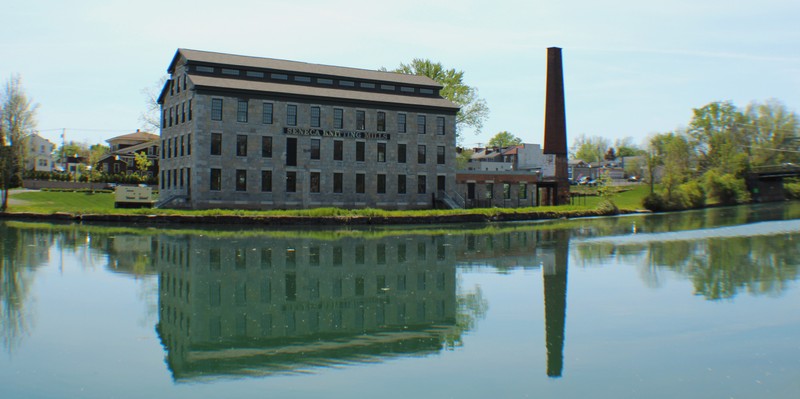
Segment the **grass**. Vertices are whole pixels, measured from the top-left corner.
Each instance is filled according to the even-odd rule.
[[[294,210],[246,210],[224,209],[195,210],[157,209],[114,209],[114,193],[104,193],[38,191],[32,191],[12,194],[13,203],[7,211],[49,214],[60,212],[74,214],[114,214],[159,215],[224,216],[275,216],[298,217],[416,217],[424,216],[477,215],[493,216],[508,214],[540,212],[556,212],[566,214],[594,210],[602,198],[595,196],[588,196],[577,201],[575,205],[567,205],[552,207],[503,208],[490,208],[447,210],[400,210],[321,208]],[[620,209],[634,210],[641,209],[641,200],[648,192],[648,185],[631,185],[631,189],[615,195],[612,199]]]

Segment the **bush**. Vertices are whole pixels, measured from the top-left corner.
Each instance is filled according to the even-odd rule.
[[[704,185],[709,197],[717,200],[720,204],[727,205],[731,205],[748,202],[750,201],[750,196],[743,178],[738,178],[731,174],[724,174],[720,175],[718,172],[711,170],[704,175]]]
[[[654,212],[660,212],[668,210],[666,201],[662,195],[658,193],[649,193],[642,201],[642,205],[644,208]]]
[[[701,208],[705,206],[706,198],[705,193],[701,185],[696,181],[690,181],[679,186],[677,191],[678,199],[676,197],[674,206],[678,207],[680,209],[688,209]]]
[[[788,199],[800,200],[800,182],[785,182],[784,185],[785,192]]]

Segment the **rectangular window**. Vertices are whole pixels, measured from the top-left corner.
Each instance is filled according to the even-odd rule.
[[[223,100],[215,98],[211,100],[211,120],[220,121],[222,120],[223,104]]]
[[[510,199],[511,197],[511,191],[510,184],[506,183],[504,183],[503,186],[503,193],[504,199]]]
[[[170,128],[173,124],[173,109],[174,108],[170,107],[169,112],[169,123],[168,125]]]
[[[342,193],[343,191],[343,173],[334,173],[333,176],[333,192],[336,193]]]
[[[418,134],[426,134],[426,116],[424,115],[418,115],[417,118],[417,130]]]
[[[297,138],[290,137],[286,139],[286,166],[297,166]]]
[[[192,99],[189,99],[188,102],[188,120],[191,121],[192,119]]]
[[[270,136],[262,136],[262,144],[261,148],[262,152],[262,157],[267,158],[271,158],[272,156],[272,137]]]
[[[181,121],[182,123],[186,121],[186,106],[185,102],[181,104]]]
[[[356,176],[356,193],[361,194],[365,193],[365,174],[361,173],[357,173]]]
[[[406,175],[398,175],[397,184],[397,190],[398,194],[406,194],[407,190],[406,186],[406,182],[407,180]]]
[[[365,142],[359,141],[355,143],[356,145],[356,161],[359,162],[364,162],[365,160]]]
[[[246,191],[247,189],[247,172],[248,171],[239,169],[240,170],[236,170],[236,180],[235,187],[236,191]]]
[[[311,139],[310,158],[313,160],[319,160],[320,158],[320,139]]]
[[[386,116],[385,112],[381,111],[377,111],[377,131],[382,132],[386,130]]]
[[[365,111],[360,110],[356,110],[356,130],[365,130]]]
[[[288,171],[287,173],[286,171],[286,192],[288,193],[292,193],[296,192],[296,172],[292,171]]]
[[[380,194],[385,194],[386,192],[386,175],[384,174],[378,174],[377,177],[377,193]]]
[[[488,199],[492,199],[493,197],[493,188],[494,184],[492,183],[487,183],[485,187],[486,191],[485,192],[485,198]]]
[[[342,161],[343,159],[343,141],[341,140],[335,140],[333,144],[333,159],[336,161]]]
[[[298,106],[294,105],[289,104],[291,105],[287,105],[287,120],[286,122],[288,126],[296,126],[297,124],[297,107]]]
[[[261,191],[264,192],[271,192],[272,190],[272,171],[270,170],[262,170],[261,175]]]
[[[425,194],[427,190],[427,185],[426,176],[424,175],[418,175],[417,184],[417,192],[420,194]]]
[[[386,143],[377,143],[377,161],[380,162],[386,162]]]
[[[444,135],[445,133],[445,118],[443,117],[437,117],[436,124],[437,122],[436,131],[437,135]]]
[[[222,141],[222,134],[220,133],[211,133],[211,138],[210,155],[221,155]]]
[[[184,136],[180,136],[180,156],[184,156],[185,152],[185,141]]]
[[[192,143],[191,137],[191,133],[187,134],[187,145],[186,152],[187,150],[187,155],[191,155]]]
[[[236,155],[239,156],[243,156],[241,157],[247,156],[247,136],[245,135],[237,135],[236,150]]]
[[[342,129],[343,127],[343,109],[338,108],[334,108],[334,128],[337,129]]]
[[[527,183],[520,183],[519,186],[518,191],[518,195],[519,199],[527,199]]]
[[[437,164],[441,165],[445,164],[445,146],[437,146]]]
[[[271,103],[263,103],[263,108],[262,123],[265,124],[272,124],[273,122],[273,104]]]
[[[310,114],[311,122],[310,120],[311,127],[320,127],[320,107],[316,106],[310,108]]]
[[[406,144],[402,143],[399,143],[397,149],[397,162],[400,163],[406,163]]]
[[[311,172],[310,175],[310,184],[309,188],[311,193],[319,193],[320,191],[320,173],[318,172]]]
[[[211,169],[210,172],[210,190],[213,191],[220,191],[221,189],[221,169]]]
[[[424,145],[418,145],[418,163],[421,164],[425,164],[426,162],[426,146]]]
[[[167,126],[167,110],[164,110],[163,113],[162,118],[162,122],[161,126],[162,128],[166,128]]]
[[[248,105],[248,101],[246,100],[240,99],[239,101],[238,99],[237,112],[237,122],[247,123]]]
[[[406,133],[406,114],[398,114],[397,117],[397,131],[400,133]]]

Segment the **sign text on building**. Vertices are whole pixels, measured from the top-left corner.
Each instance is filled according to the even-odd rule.
[[[359,131],[329,130],[307,128],[302,128],[284,127],[284,134],[288,135],[305,136],[331,137],[338,138],[366,139],[379,140],[390,140],[390,133],[365,132]]]

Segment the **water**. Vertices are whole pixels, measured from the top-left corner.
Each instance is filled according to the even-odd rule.
[[[0,398],[40,398],[243,397],[247,395],[282,397],[486,398],[499,397],[796,398],[800,389],[800,203],[716,209],[675,214],[470,226],[439,226],[361,230],[194,230],[181,226],[154,229],[0,221],[0,289],[2,352],[0,356]]]

